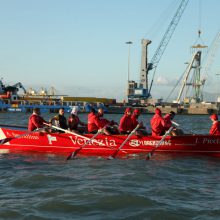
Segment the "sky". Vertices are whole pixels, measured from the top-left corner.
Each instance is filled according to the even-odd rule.
[[[166,30],[178,7],[180,0],[76,0],[0,0],[0,76],[5,84],[12,85],[20,81],[26,89],[31,88],[39,91],[41,87],[46,88],[55,87],[57,94],[73,96],[81,96],[115,98],[120,101],[126,98],[126,93],[128,73],[128,46],[125,42],[130,41],[134,42],[130,47],[130,78],[138,82],[140,69],[141,55],[141,38],[149,39],[153,42],[149,45],[149,60],[153,56]],[[191,58],[192,54],[190,47],[196,43],[202,43],[209,46],[220,29],[219,20],[220,0],[190,0],[158,65],[151,93],[154,98],[166,98],[185,69],[186,64]],[[220,93],[220,76],[216,75],[220,70],[220,54],[218,51],[211,66],[205,90],[210,93]],[[198,38],[198,28],[202,31],[201,38]],[[153,72],[148,75],[151,81]]]

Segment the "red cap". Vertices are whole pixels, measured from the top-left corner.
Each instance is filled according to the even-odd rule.
[[[141,113],[139,109],[134,109],[133,113],[137,115],[141,115],[139,114]]]
[[[209,117],[214,120],[218,120],[218,118],[217,114],[213,114]]]
[[[155,109],[155,114],[161,115],[161,110],[158,108]]]
[[[132,111],[130,107],[129,107],[125,109],[125,113],[130,112]]]

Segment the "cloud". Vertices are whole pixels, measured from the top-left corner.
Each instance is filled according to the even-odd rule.
[[[172,79],[164,77],[165,76],[158,76],[158,78],[157,78],[155,83],[156,85],[169,86],[173,86],[177,83],[177,79],[173,78]]]

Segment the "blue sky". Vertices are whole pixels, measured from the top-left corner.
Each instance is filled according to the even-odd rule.
[[[179,0],[98,0],[6,0],[0,0],[0,75],[6,84],[20,82],[27,88],[31,87],[39,91],[41,87],[55,87],[59,94],[67,94],[71,96],[90,96],[115,98],[119,101],[126,97],[128,55],[128,46],[124,42],[132,40],[130,63],[130,78],[138,81],[139,77],[141,54],[141,39],[146,38],[153,41],[149,48],[149,59],[151,59],[159,44],[180,2]],[[201,40],[207,45],[211,44],[215,36],[220,29],[219,20],[220,0],[190,0],[158,66],[155,78],[155,83],[152,89],[152,95],[158,98],[167,96],[175,83],[185,69],[185,62],[189,61],[191,57],[190,46],[197,42],[198,38],[197,32],[200,27],[202,31]],[[215,74],[220,72],[219,53],[216,54],[205,90],[212,88],[211,92],[218,92],[220,77]]]

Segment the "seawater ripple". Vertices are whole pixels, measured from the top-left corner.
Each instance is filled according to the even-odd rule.
[[[66,161],[64,157],[34,154],[18,155],[20,154],[5,155],[0,155],[0,185],[1,189],[0,194],[0,219],[33,219],[40,220],[53,219],[57,220],[70,219],[141,219],[151,219],[155,220],[168,219],[199,219],[211,220],[220,218],[220,210],[219,206],[220,198],[220,159],[205,157],[176,157],[160,156],[154,155],[151,160],[147,161],[138,159],[111,160],[107,160],[103,158],[77,158],[74,160]],[[184,117],[177,116],[176,121],[180,124],[182,128],[195,133],[207,133],[211,124],[207,116],[188,116]],[[11,120],[11,124],[18,123],[18,115],[14,114],[4,114],[7,120]],[[23,126],[26,122],[27,115],[19,115],[22,121]],[[120,116],[116,115],[107,115],[117,121]],[[142,120],[149,122],[150,116],[142,116]]]
[[[146,161],[142,160],[115,160],[111,161],[103,159],[93,158],[81,158],[68,162],[64,161],[62,157],[49,158],[40,156],[38,160],[35,154],[33,162],[31,159],[32,155],[16,156],[5,155],[0,157],[0,172],[1,176],[0,185],[1,186],[0,199],[1,203],[0,212],[1,219],[104,219],[212,219],[217,219],[220,215],[219,205],[220,197],[220,172],[218,168],[220,163],[217,159],[209,158],[178,158]]]

